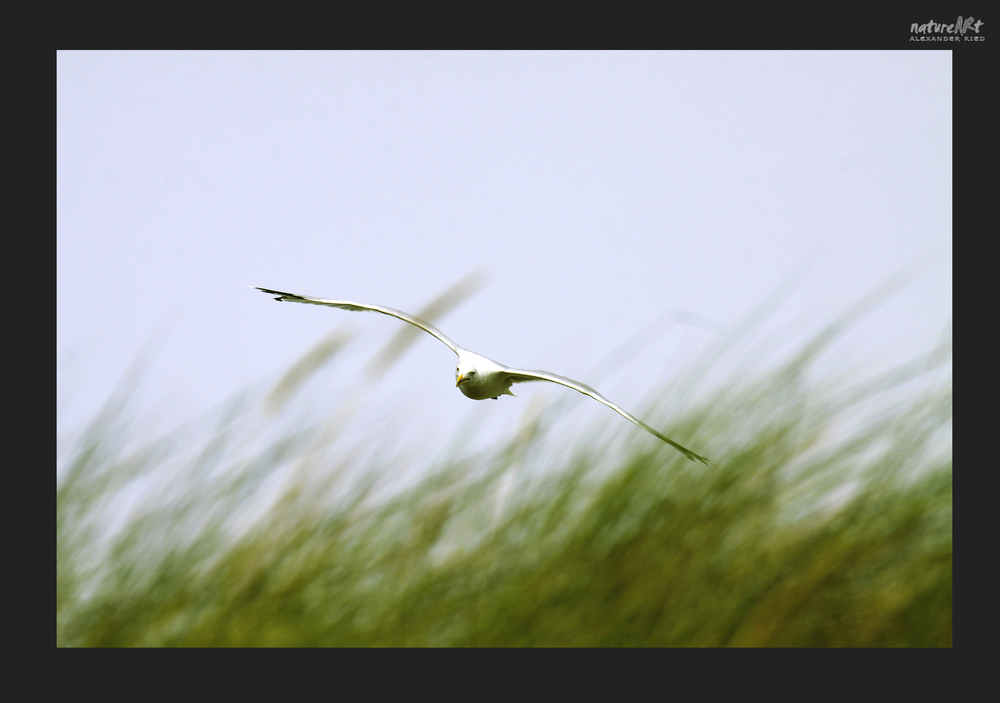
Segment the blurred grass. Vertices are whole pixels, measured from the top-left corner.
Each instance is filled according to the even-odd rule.
[[[854,319],[849,316],[828,326],[776,371],[737,378],[717,391],[684,392],[695,400],[673,413],[684,420],[662,431],[712,458],[720,468],[698,465],[633,428],[624,454],[603,450],[600,430],[581,429],[578,447],[560,448],[547,430],[552,410],[532,418],[509,442],[477,454],[440,457],[405,489],[392,486],[407,456],[362,456],[339,440],[336,426],[298,422],[276,433],[274,420],[246,395],[215,414],[207,439],[190,427],[154,441],[142,441],[141,421],[131,415],[128,379],[78,439],[57,473],[57,646],[952,646],[951,380],[934,373],[951,358],[949,344],[863,383],[806,380],[812,360]],[[640,416],[653,418],[674,389],[663,389]],[[538,456],[546,457],[545,472],[525,469]]]

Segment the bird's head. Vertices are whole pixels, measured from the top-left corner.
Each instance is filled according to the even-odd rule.
[[[456,369],[456,387],[460,387],[464,384],[474,384],[477,379],[478,372],[474,367],[460,364]]]

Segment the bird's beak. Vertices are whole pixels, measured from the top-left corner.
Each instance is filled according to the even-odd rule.
[[[457,378],[456,383],[456,387],[458,387],[462,382],[466,380],[464,375],[459,375]]]

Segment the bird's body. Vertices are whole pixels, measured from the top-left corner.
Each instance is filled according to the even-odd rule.
[[[566,386],[586,395],[609,407],[630,421],[674,447],[690,459],[712,464],[709,460],[685,448],[623,410],[592,388],[580,382],[546,371],[524,370],[507,367],[484,356],[459,346],[434,326],[416,317],[389,307],[345,301],[321,299],[250,286],[265,293],[276,296],[274,300],[328,306],[353,311],[372,311],[395,317],[426,331],[453,350],[458,356],[456,371],[456,385],[465,396],[473,400],[498,399],[500,395],[515,395],[509,390],[514,383],[546,381]]]
[[[506,373],[510,369],[488,358],[460,347],[458,353],[458,363],[456,369],[456,385],[466,397],[476,400],[483,400],[489,398],[498,399],[499,395],[514,395],[509,389],[514,381],[512,377]]]

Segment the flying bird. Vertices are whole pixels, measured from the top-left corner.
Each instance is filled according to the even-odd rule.
[[[672,446],[690,459],[713,465],[708,459],[693,452],[667,437],[616,405],[592,388],[578,381],[546,371],[517,369],[505,366],[477,353],[458,345],[433,325],[407,313],[385,306],[337,300],[330,300],[305,296],[253,286],[248,286],[274,296],[276,301],[328,306],[351,311],[372,311],[398,318],[423,330],[436,338],[455,352],[458,358],[456,370],[456,385],[465,396],[473,400],[498,399],[500,395],[515,395],[509,390],[514,383],[546,381],[566,386],[592,398],[612,409],[628,420]]]

